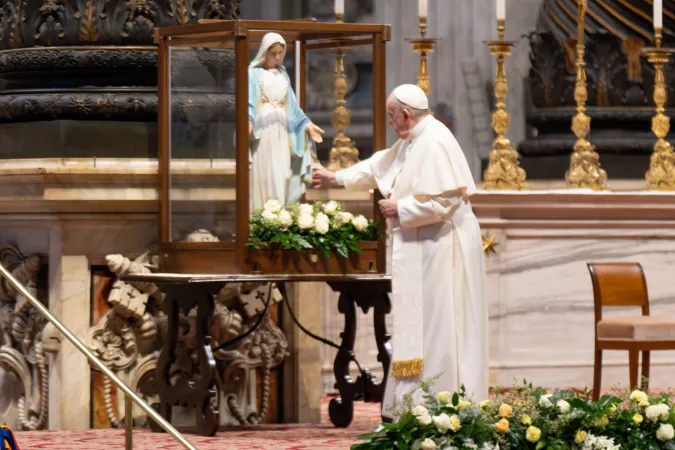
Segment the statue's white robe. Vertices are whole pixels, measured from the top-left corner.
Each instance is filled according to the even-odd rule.
[[[393,368],[412,370],[417,375],[403,374],[398,370],[390,370],[383,407],[383,415],[390,416],[394,402],[415,388],[420,380],[440,376],[434,387],[435,391],[458,391],[461,385],[465,386],[467,394],[476,401],[486,400],[488,393],[488,318],[486,301],[484,297],[485,272],[480,227],[467,198],[477,191],[465,157],[449,128],[429,115],[413,129],[407,139],[398,141],[392,148],[376,152],[374,156],[336,174],[336,181],[349,189],[379,189],[384,197],[398,200],[398,220],[388,220],[391,255],[393,322]],[[423,362],[421,370],[415,371],[419,366],[420,358]]]

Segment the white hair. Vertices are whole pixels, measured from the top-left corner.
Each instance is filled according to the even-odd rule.
[[[407,109],[410,113],[412,117],[416,119],[421,118],[429,114],[431,112],[427,109],[422,109],[414,108],[402,102],[395,96],[393,96],[394,103],[398,109]]]

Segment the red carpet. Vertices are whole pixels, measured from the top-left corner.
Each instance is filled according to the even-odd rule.
[[[200,450],[241,450],[248,449],[273,450],[346,449],[362,434],[372,431],[380,422],[380,404],[357,402],[355,406],[354,420],[351,426],[345,429],[335,428],[329,421],[327,414],[327,400],[322,403],[322,424],[284,425],[265,425],[231,428],[210,438],[185,433],[185,437]],[[110,450],[124,450],[124,431],[120,429],[98,429],[100,430],[15,432],[17,442],[21,450],[44,449],[95,450],[101,449]],[[134,450],[178,450],[183,448],[165,433],[153,433],[149,430],[139,429],[134,431]]]

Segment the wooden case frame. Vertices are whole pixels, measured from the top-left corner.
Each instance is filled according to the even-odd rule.
[[[377,207],[378,195],[373,198],[375,220],[381,223],[381,239],[375,243],[361,244],[362,253],[347,260],[334,256],[327,258],[318,253],[268,249],[252,251],[245,246],[249,235],[249,165],[240,162],[248,161],[248,121],[236,120],[236,201],[236,240],[232,242],[172,242],[171,180],[170,71],[169,51],[171,47],[192,47],[234,49],[236,85],[235,96],[237,117],[248,117],[248,76],[249,50],[258,46],[253,41],[259,40],[268,32],[278,32],[288,43],[288,47],[299,53],[295,75],[299,80],[296,94],[301,108],[306,108],[306,56],[308,50],[342,48],[360,45],[372,45],[373,67],[373,149],[383,149],[386,145],[386,59],[385,44],[390,38],[390,25],[329,23],[301,20],[283,21],[233,20],[228,21],[206,20],[198,24],[180,25],[160,28],[155,31],[155,40],[158,46],[158,136],[160,269],[165,272],[219,274],[251,273],[264,274],[334,274],[386,273],[386,241],[384,223]]]

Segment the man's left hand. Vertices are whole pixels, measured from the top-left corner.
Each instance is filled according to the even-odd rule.
[[[397,200],[385,199],[379,201],[379,205],[381,213],[385,218],[392,219],[398,218],[398,209]]]

